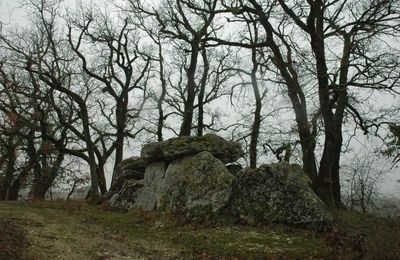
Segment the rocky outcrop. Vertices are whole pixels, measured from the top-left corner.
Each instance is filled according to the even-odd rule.
[[[145,145],[141,152],[141,158],[150,160],[151,161],[164,161],[169,162],[187,155],[194,155],[204,151],[210,152],[215,157],[219,159],[226,164],[237,160],[244,155],[243,151],[240,144],[236,142],[230,142],[214,134],[207,134],[201,137],[193,136],[173,138],[166,141]]]
[[[208,218],[219,213],[223,209],[227,207],[229,202],[233,182],[235,178],[226,168],[224,163],[213,156],[210,152],[204,151],[192,156],[187,156],[173,161],[169,164],[167,169],[163,171],[162,167],[157,167],[152,164],[146,169],[145,180],[145,187],[138,191],[137,200],[134,207],[141,209],[148,210],[168,211],[178,213],[190,220]],[[148,171],[149,167],[154,170]],[[153,171],[156,169],[160,171]]]
[[[122,161],[118,167],[115,176],[115,180],[108,194],[110,208],[127,210],[133,208],[149,211],[167,211],[182,214],[189,219],[197,219],[208,218],[219,213],[222,209],[228,206],[235,177],[229,172],[225,165],[226,162],[233,162],[244,154],[239,143],[227,141],[213,133],[200,137],[183,137],[175,138],[162,142],[145,145],[141,152],[141,157],[133,157]]]
[[[184,137],[174,138],[163,142],[146,145],[142,148],[141,158],[131,158],[122,162],[115,187],[121,187],[109,200],[111,206],[120,209],[134,208],[147,211],[156,211],[176,213],[190,221],[214,218],[220,214],[229,214],[239,221],[251,224],[260,224],[281,223],[299,226],[311,226],[320,229],[325,227],[331,221],[325,205],[315,194],[309,186],[309,179],[304,173],[300,166],[284,163],[264,165],[256,169],[241,169],[240,164],[231,163],[243,154],[239,144],[226,141],[220,137],[211,134],[201,137]]]
[[[133,180],[126,180],[119,191],[115,193],[113,193],[108,201],[110,208],[116,210],[125,211],[133,207],[136,201],[137,195],[137,191],[144,187],[143,186],[143,180],[137,180],[131,179]]]
[[[126,159],[121,162],[118,166],[114,176],[115,179],[108,193],[111,196],[117,192],[121,190],[126,180],[141,180],[144,178],[144,174],[147,166],[149,165],[149,161],[145,159],[138,157],[134,156]]]
[[[300,166],[283,163],[276,164],[264,165],[256,169],[245,169],[238,173],[234,189],[231,208],[234,214],[244,222],[252,224],[259,223],[264,224],[275,223],[279,223],[302,226],[312,226],[318,228],[322,228],[330,222],[330,217],[326,206],[317,196],[312,190],[309,185],[309,179],[305,174]]]

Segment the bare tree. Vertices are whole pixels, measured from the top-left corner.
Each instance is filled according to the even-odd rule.
[[[339,173],[340,157],[343,140],[342,133],[343,120],[346,109],[355,112],[348,100],[348,88],[352,86],[370,87],[372,82],[375,87],[382,87],[390,90],[398,82],[399,76],[392,78],[390,65],[384,67],[389,69],[389,74],[385,68],[381,73],[382,77],[377,77],[371,74],[373,68],[367,63],[358,66],[359,58],[369,60],[373,59],[374,53],[362,48],[372,42],[377,36],[382,37],[396,33],[399,27],[400,7],[397,1],[368,1],[359,6],[354,1],[339,1],[331,3],[327,1],[308,1],[308,15],[302,15],[306,12],[295,12],[296,9],[305,10],[295,4],[289,7],[285,1],[278,0],[279,4],[285,12],[301,30],[307,33],[310,38],[311,49],[315,56],[315,65],[318,83],[318,89],[320,109],[324,124],[325,136],[324,150],[321,159],[316,188],[319,195],[326,201],[333,199],[337,205],[340,205],[340,192]],[[339,59],[340,65],[338,70],[331,79],[328,67],[329,63],[326,52],[328,48],[326,40],[335,36],[340,38],[343,42],[343,49]],[[352,73],[353,66],[360,71]],[[333,101],[331,97],[332,88],[334,93]]]
[[[60,138],[61,142],[66,142],[67,133],[67,129],[60,127],[54,123],[54,113],[51,113],[50,107],[47,102],[47,94],[41,90],[40,85],[36,78],[22,70],[16,69],[17,64],[6,62],[0,67],[0,78],[2,101],[0,105],[0,109],[8,118],[4,123],[4,133],[8,140],[5,140],[5,150],[8,163],[6,173],[6,182],[4,190],[9,189],[11,184],[12,179],[17,180],[29,172],[33,173],[31,192],[32,197],[36,199],[43,199],[45,195],[57,176],[64,158],[64,153],[57,150],[48,142],[47,137],[50,136]],[[26,155],[28,159],[23,171],[18,174],[17,165],[17,161],[18,153]]]
[[[344,194],[345,205],[353,209],[358,209],[364,214],[369,210],[373,209],[377,206],[376,204],[379,197],[378,185],[382,180],[386,171],[383,167],[378,165],[379,163],[375,154],[365,152],[360,154],[356,154],[350,159],[349,164],[343,166],[343,172],[344,186],[345,190]]]
[[[400,161],[400,125],[392,123],[393,124],[389,124],[389,129],[391,133],[390,139],[387,143],[387,149],[384,150],[383,153],[388,156],[393,158],[391,168],[395,167]]]
[[[227,44],[250,48],[255,47],[267,47],[271,51],[273,60],[285,83],[296,115],[296,120],[303,152],[303,167],[312,180],[314,188],[320,197],[329,205],[340,205],[340,193],[339,174],[340,156],[343,139],[342,134],[343,117],[346,111],[357,115],[355,108],[348,102],[348,86],[365,87],[377,87],[391,89],[398,83],[398,76],[393,76],[393,65],[386,66],[386,70],[377,77],[371,71],[372,67],[365,63],[359,66],[360,48],[384,35],[389,36],[394,35],[398,30],[399,7],[397,1],[370,1],[366,4],[358,6],[356,2],[348,1],[306,1],[308,3],[279,1],[265,2],[250,0],[248,1],[231,1],[227,9],[235,15],[240,15],[247,12],[254,15],[265,31],[266,37],[264,42],[257,44],[252,44],[241,42],[229,42],[219,39],[214,40],[220,44]],[[310,42],[309,49],[313,55],[309,84],[315,83],[318,95],[319,109],[310,120],[302,84],[300,85],[297,61],[295,65],[294,57],[302,58],[299,51],[291,35],[287,33],[284,27],[289,27],[302,33],[307,35],[305,40]],[[324,148],[317,172],[315,153],[316,123],[319,117],[322,118],[324,130]],[[329,47],[327,40],[330,36],[343,40],[343,50],[336,58],[337,63],[332,64],[327,54]],[[363,58],[368,60],[375,55],[366,48],[362,54]],[[338,70],[333,69],[338,62],[339,66]],[[294,28],[290,23],[295,24]]]
[[[257,18],[257,21],[263,29],[265,34],[265,40],[258,43],[252,43],[243,39],[236,41],[230,41],[218,38],[211,38],[208,40],[221,44],[249,48],[268,48],[268,52],[271,52],[272,61],[275,65],[283,82],[286,86],[288,95],[291,101],[295,116],[301,145],[303,153],[303,168],[314,183],[317,175],[316,161],[314,153],[315,145],[315,130],[309,122],[308,117],[308,112],[305,94],[296,69],[291,42],[283,35],[281,30],[275,30],[274,26],[269,19],[270,13],[273,5],[266,9],[255,1],[249,1],[252,6],[243,5],[243,3],[232,3],[233,6],[227,6],[227,11],[232,12],[236,15],[241,15],[246,12]],[[284,29],[287,23],[281,22],[279,27]]]
[[[204,60],[206,52],[203,52],[205,39],[216,30],[213,25],[215,13],[211,11],[216,8],[218,1],[216,0],[199,1],[165,0],[157,11],[155,8],[151,10],[146,9],[139,1],[130,1],[132,10],[142,12],[156,19],[161,29],[160,30],[164,37],[168,38],[174,41],[187,60],[183,63],[186,65],[182,68],[184,72],[186,80],[185,84],[181,91],[183,101],[182,120],[179,136],[187,136],[191,134],[195,104],[196,94],[201,88],[201,83],[205,78],[201,76],[198,83],[196,82],[199,59],[199,57],[203,57],[204,71],[207,71],[207,59]],[[200,109],[202,109],[202,102],[200,102]],[[208,11],[200,11],[204,9]],[[200,92],[200,98],[202,97]]]
[[[2,46],[15,54],[18,58],[15,66],[25,70],[33,81],[32,84],[42,84],[50,89],[63,95],[74,102],[79,110],[72,110],[77,112],[82,125],[76,126],[76,119],[72,122],[66,119],[60,108],[57,112],[61,124],[86,144],[85,149],[78,150],[66,148],[62,141],[49,135],[43,137],[52,142],[60,152],[78,156],[85,160],[89,163],[90,169],[92,190],[90,195],[94,198],[98,196],[99,192],[99,182],[103,192],[105,192],[105,180],[104,176],[98,176],[98,169],[94,149],[94,144],[91,134],[89,112],[85,95],[82,95],[81,90],[77,90],[72,87],[76,73],[71,65],[73,60],[73,56],[68,50],[67,42],[60,36],[57,19],[60,15],[59,10],[60,1],[50,2],[31,1],[29,6],[32,10],[34,25],[31,29],[31,33],[23,35],[16,34],[14,41],[5,35],[1,35]],[[33,136],[35,129],[31,127],[29,133]],[[53,98],[52,107],[58,107],[55,101]]]
[[[149,75],[151,61],[151,57],[140,50],[139,45],[139,36],[137,31],[130,25],[128,19],[124,20],[120,29],[111,27],[111,18],[101,13],[96,14],[91,12],[87,13],[84,10],[81,16],[76,22],[72,18],[68,26],[69,30],[68,39],[73,50],[82,62],[82,69],[88,76],[98,81],[104,86],[103,92],[110,96],[114,105],[113,111],[114,117],[109,116],[109,111],[100,110],[103,115],[116,130],[114,142],[107,152],[108,155],[115,149],[114,173],[123,158],[124,148],[124,141],[126,137],[135,138],[136,134],[144,129],[134,130],[134,126],[142,111],[147,99],[147,82]],[[93,58],[85,50],[83,45],[86,43],[87,48],[99,48],[103,50],[97,64],[89,64],[88,59]],[[132,96],[138,98],[135,107],[130,106]],[[73,26],[78,29],[78,35],[74,41],[73,35]],[[94,22],[94,15],[98,15],[101,22]],[[102,59],[101,55],[107,57]],[[101,107],[106,107],[104,103]]]

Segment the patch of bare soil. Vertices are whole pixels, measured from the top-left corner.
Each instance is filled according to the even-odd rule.
[[[28,254],[27,248],[29,245],[25,232],[19,227],[13,223],[12,219],[6,219],[0,218],[0,259],[27,259],[32,258]]]
[[[89,219],[82,219],[78,212],[72,211],[67,214],[61,210],[44,208],[40,209],[34,208],[27,209],[21,206],[14,206],[10,203],[4,204],[0,203],[0,228],[1,232],[0,239],[0,259],[95,259],[170,259],[179,257],[180,253],[168,248],[164,248],[162,245],[125,236],[99,226]]]

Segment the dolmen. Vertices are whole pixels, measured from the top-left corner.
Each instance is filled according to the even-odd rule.
[[[239,142],[230,142],[214,134],[207,134],[201,137],[194,136],[173,138],[165,141],[145,145],[142,149],[140,157],[133,157],[123,160],[118,167],[113,184],[108,193],[108,202],[111,208],[121,210],[138,209],[136,210],[163,212],[178,214],[188,221],[199,221],[213,219],[226,214],[242,223],[253,224],[264,224],[279,223],[300,226],[311,226],[320,229],[329,224],[331,219],[326,206],[316,195],[310,187],[310,180],[299,165],[284,163],[279,163],[261,166],[255,169],[248,168],[242,169],[236,161],[245,155]]]

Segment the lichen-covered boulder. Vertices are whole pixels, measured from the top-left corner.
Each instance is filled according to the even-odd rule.
[[[143,187],[143,180],[136,180],[132,179],[130,180],[126,180],[122,186],[122,187],[118,192],[114,193],[108,201],[110,208],[116,210],[120,210],[125,211],[131,208],[132,208],[136,201],[137,195],[137,191]]]
[[[237,142],[230,142],[214,134],[207,134],[201,137],[193,136],[179,137],[156,143],[152,143],[144,146],[141,151],[141,157],[153,161],[167,161],[169,162],[187,155],[193,155],[205,151],[212,153],[217,158],[226,163],[234,162],[244,155],[241,145]]]
[[[250,224],[262,224],[279,223],[300,226],[314,227],[318,229],[322,229],[331,223],[331,218],[324,203],[316,195],[309,186],[309,179],[300,166],[286,163],[276,163],[278,164],[263,165],[256,169],[245,169],[239,172],[234,187],[232,202],[232,211],[243,221]]]
[[[149,160],[134,156],[123,160],[118,166],[114,175],[115,180],[113,182],[108,193],[112,195],[119,191],[122,187],[125,181],[133,179],[134,180],[142,180],[144,177],[144,173],[146,168],[149,164]]]
[[[228,206],[233,184],[235,177],[226,169],[225,164],[210,153],[205,151],[192,156],[188,156],[172,161],[168,166],[164,175],[161,171],[157,173],[146,171],[145,176],[145,185],[142,189],[138,191],[138,199],[134,206],[138,208],[150,210],[153,208],[157,210],[178,213],[190,220],[200,220],[212,217]],[[148,184],[146,180],[151,180]]]

